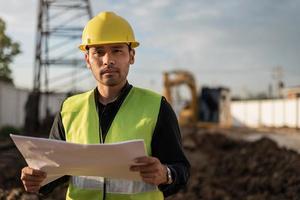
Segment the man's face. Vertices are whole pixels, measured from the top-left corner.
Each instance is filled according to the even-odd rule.
[[[122,85],[126,82],[130,64],[134,64],[134,57],[135,53],[133,49],[129,49],[128,44],[106,44],[108,45],[91,46],[88,51],[85,55],[85,59],[88,67],[92,72],[97,82],[103,85],[112,87],[115,86]]]

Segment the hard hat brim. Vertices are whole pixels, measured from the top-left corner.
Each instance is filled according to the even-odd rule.
[[[79,49],[82,51],[86,51],[87,50],[86,47],[89,46],[97,46],[101,45],[114,44],[130,44],[131,49],[132,48],[135,48],[139,46],[139,42],[135,41],[130,42],[126,41],[127,42],[121,41],[107,41],[109,42],[104,42],[93,44],[83,44],[79,45]]]

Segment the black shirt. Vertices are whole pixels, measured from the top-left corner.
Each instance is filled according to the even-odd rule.
[[[169,185],[160,185],[159,188],[163,193],[165,197],[175,193],[180,189],[186,185],[189,175],[190,165],[183,152],[181,144],[181,137],[177,119],[175,114],[169,103],[162,96],[160,109],[155,129],[152,138],[151,146],[152,150],[152,156],[158,158],[162,164],[166,164],[170,168],[174,182]],[[100,122],[102,136],[104,140],[113,120],[132,87],[128,82],[123,88],[118,98],[114,101],[106,105],[101,104],[99,101],[99,93],[96,87],[95,89],[95,100]],[[60,112],[55,119],[50,134],[51,139],[65,140],[65,133]],[[53,190],[56,185],[68,180],[69,176],[65,176],[41,188],[40,193],[47,193]],[[136,106],[142,106],[141,104]]]

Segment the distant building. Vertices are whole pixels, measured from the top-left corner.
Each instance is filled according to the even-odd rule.
[[[295,86],[291,87],[287,87],[283,89],[283,96],[286,98],[295,98],[300,97],[300,86]]]

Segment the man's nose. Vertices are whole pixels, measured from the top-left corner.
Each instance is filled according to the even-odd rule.
[[[106,65],[110,65],[115,64],[115,61],[113,56],[111,52],[106,52],[104,56],[103,57],[103,64]]]

